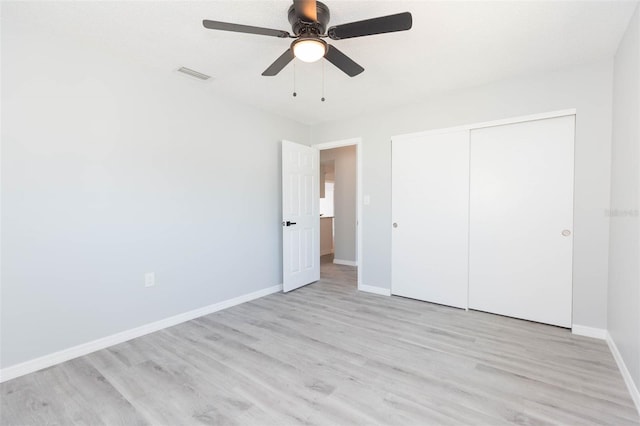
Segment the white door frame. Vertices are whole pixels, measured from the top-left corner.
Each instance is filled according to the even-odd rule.
[[[362,290],[363,253],[362,234],[361,230],[362,224],[362,143],[362,137],[354,138],[323,143],[315,144],[311,146],[319,150],[319,151],[349,146],[356,146],[356,165],[357,169],[356,186],[356,259],[358,271],[357,272],[357,286],[358,290]]]

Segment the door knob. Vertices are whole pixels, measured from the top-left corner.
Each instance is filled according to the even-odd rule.
[[[283,220],[282,224],[283,226],[287,226],[288,227],[292,225],[296,225],[298,223],[289,221],[284,222]]]
[[[566,229],[562,231],[562,235],[566,237],[570,236],[571,235],[571,231]]]
[[[393,223],[392,227],[393,225],[393,228],[397,228],[398,226],[398,224],[397,223]]]

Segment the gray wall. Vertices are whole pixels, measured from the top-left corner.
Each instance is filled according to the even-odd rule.
[[[617,52],[614,64],[613,129],[612,160],[610,240],[608,310],[608,329],[637,387],[640,388],[640,218],[639,214],[640,206],[640,5],[636,10]]]
[[[334,160],[335,173],[334,198],[334,227],[335,231],[334,248],[334,259],[353,261],[357,260],[356,237],[356,209],[357,169],[356,146],[343,147],[320,151],[320,161]]]
[[[3,9],[2,36],[2,212],[1,367],[6,367],[98,338],[281,283],[280,139],[308,142],[309,127],[217,98],[205,89],[207,84],[170,72],[140,68],[113,55],[51,34],[39,34],[37,28],[17,27]],[[143,273],[155,271],[157,286],[144,289]]]
[[[378,113],[314,126],[312,132],[313,144],[357,137],[363,137],[363,195],[370,195],[370,205],[363,206],[363,247],[362,284],[390,289],[391,271],[391,136],[407,133],[577,107],[575,162],[574,281],[574,323],[586,326],[606,328],[606,300],[607,294],[609,221],[604,212],[609,209],[613,62],[606,61],[561,71],[537,74],[470,89],[430,97],[423,102]]]

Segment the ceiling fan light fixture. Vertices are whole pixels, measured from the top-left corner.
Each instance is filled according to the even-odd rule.
[[[302,38],[293,42],[292,47],[295,57],[304,62],[314,62],[324,57],[327,51],[327,45],[323,40],[316,38]]]

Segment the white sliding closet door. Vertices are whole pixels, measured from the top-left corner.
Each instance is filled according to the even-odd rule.
[[[425,135],[413,138],[400,138],[392,140],[392,213],[394,223],[392,229],[392,293],[398,295],[461,308],[467,308],[468,252],[469,146],[469,131]]]
[[[574,115],[555,118],[471,130],[470,169],[469,297],[469,308],[571,328],[572,282],[573,171],[574,157]]]

